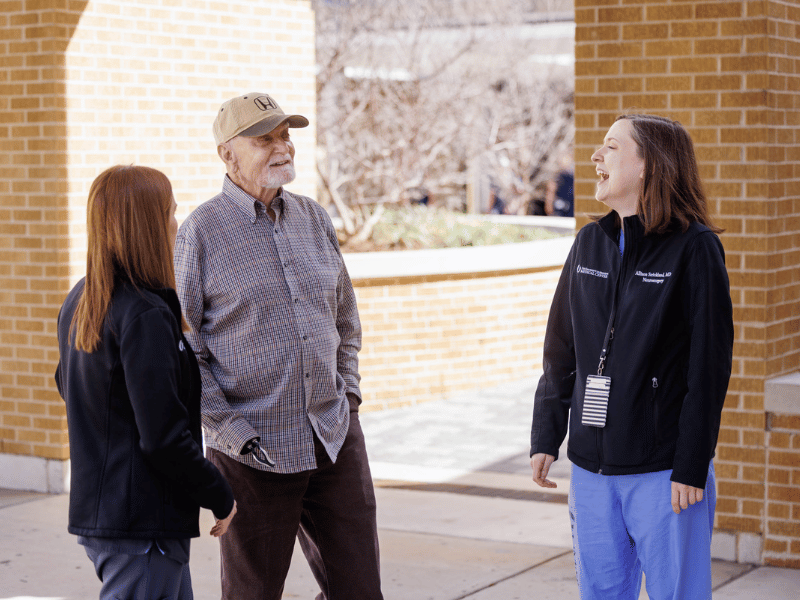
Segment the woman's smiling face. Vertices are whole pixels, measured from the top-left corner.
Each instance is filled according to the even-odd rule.
[[[600,179],[597,184],[595,198],[613,209],[622,217],[636,215],[642,188],[645,164],[638,145],[632,137],[632,122],[626,119],[622,119],[615,122],[610,128],[601,147],[590,157],[596,166],[596,170]]]

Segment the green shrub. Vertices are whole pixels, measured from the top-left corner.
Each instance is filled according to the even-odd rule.
[[[348,251],[423,249],[495,245],[531,241],[558,237],[555,233],[539,228],[493,222],[481,217],[421,206],[413,206],[387,209],[381,219],[373,229],[370,244],[356,248],[344,247]]]

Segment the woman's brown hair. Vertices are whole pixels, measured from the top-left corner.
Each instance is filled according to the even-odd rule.
[[[155,169],[142,166],[114,166],[101,173],[91,185],[87,207],[87,230],[88,244],[85,286],[72,321],[77,349],[88,352],[96,350],[100,342],[104,323],[118,276],[127,279],[137,286],[152,288],[175,288],[175,279],[168,225],[173,201],[172,187],[167,176]]]
[[[660,116],[635,114],[619,116],[616,120],[630,120],[632,136],[639,148],[639,153],[645,164],[644,179],[638,207],[638,213],[644,225],[645,233],[663,234],[673,228],[676,221],[684,232],[692,222],[698,222],[718,234],[722,229],[714,226],[708,213],[706,197],[703,190],[691,137],[680,123]]]

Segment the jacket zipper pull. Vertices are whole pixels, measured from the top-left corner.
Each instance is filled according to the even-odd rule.
[[[659,387],[658,381],[656,377],[653,377],[652,380],[652,386],[654,389]]]

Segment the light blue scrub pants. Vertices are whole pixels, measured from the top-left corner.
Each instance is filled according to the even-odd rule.
[[[643,571],[649,600],[711,600],[711,568],[710,547],[716,500],[714,469],[711,462],[702,501],[675,515],[671,506],[671,470],[643,474],[610,476],[593,473],[572,465],[569,505],[577,579],[582,600],[636,600],[639,596]]]

